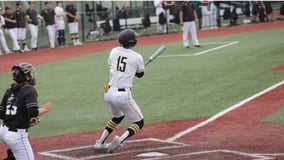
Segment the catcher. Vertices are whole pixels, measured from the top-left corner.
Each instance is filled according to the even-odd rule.
[[[37,92],[34,87],[35,83],[35,75],[36,73],[34,67],[29,63],[20,63],[12,66],[13,79],[16,83],[12,84],[10,88],[6,91],[3,97],[2,101],[0,105],[0,117],[3,121],[3,123],[0,127],[0,139],[10,148],[7,152],[8,156],[5,160],[34,160],[34,154],[29,141],[28,136],[28,129],[33,126],[39,123],[39,116],[51,110],[51,103],[49,102],[45,103],[41,108],[38,107],[37,96]]]

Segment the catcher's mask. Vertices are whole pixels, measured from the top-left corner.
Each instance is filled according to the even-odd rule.
[[[138,33],[131,29],[126,29],[122,31],[119,34],[118,39],[121,45],[126,48],[133,47],[136,45],[138,36]]]
[[[22,63],[17,64],[12,67],[13,79],[13,80],[19,84],[22,83],[27,82],[31,85],[35,85],[36,81],[35,82],[36,77],[36,73],[35,69],[32,65],[32,64],[26,62],[22,62]]]

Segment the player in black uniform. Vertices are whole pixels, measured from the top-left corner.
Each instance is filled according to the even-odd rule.
[[[31,49],[33,50],[37,50],[38,48],[37,44],[38,34],[38,27],[39,21],[38,23],[38,18],[40,18],[40,14],[39,16],[34,8],[34,6],[35,2],[33,1],[29,1],[28,4],[29,4],[29,8],[27,9],[25,13],[26,17],[25,17],[28,23],[28,25],[31,35]]]
[[[10,36],[12,40],[13,45],[13,49],[14,53],[21,53],[20,47],[19,47],[17,39],[17,23],[15,17],[14,13],[13,15],[11,9],[11,7],[10,6],[6,6],[5,9],[5,14],[3,15],[5,22],[5,26],[7,29]]]
[[[16,3],[16,11],[14,13],[17,24],[17,37],[18,43],[23,51],[30,51],[27,46],[26,43],[26,29],[25,14],[23,10],[22,9],[22,4],[24,4],[20,1]]]
[[[35,75],[35,70],[33,66],[29,63],[20,63],[12,66],[13,79],[15,83],[11,85],[11,88],[7,89],[3,97],[2,101],[0,105],[0,117],[3,121],[3,123],[0,127],[0,138],[11,150],[14,154],[15,158],[21,160],[34,160],[34,156],[28,137],[28,129],[39,122],[39,116],[47,112],[51,109],[51,103],[49,102],[45,103],[42,108],[38,108],[37,96],[37,92],[34,86],[36,82]]]
[[[78,32],[78,22],[79,16],[77,12],[77,9],[73,2],[73,0],[72,2],[71,0],[67,2],[68,4],[65,9],[65,10],[67,13],[67,20],[68,24],[71,37],[72,40],[74,45],[81,45],[83,44],[79,41]]]
[[[48,34],[49,40],[49,42],[50,48],[54,48],[55,46],[55,42],[56,28],[55,23],[56,15],[54,11],[50,6],[50,2],[46,1],[45,4],[45,9],[41,11],[40,15],[42,16],[45,22]]]

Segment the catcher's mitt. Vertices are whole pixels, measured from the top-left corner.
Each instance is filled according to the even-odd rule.
[[[40,118],[38,117],[32,117],[31,119],[30,117],[29,123],[30,127],[34,126],[40,123]]]

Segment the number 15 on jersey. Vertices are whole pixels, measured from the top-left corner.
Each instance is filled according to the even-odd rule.
[[[126,61],[127,57],[119,56],[117,62],[117,71],[125,72],[126,66]]]

